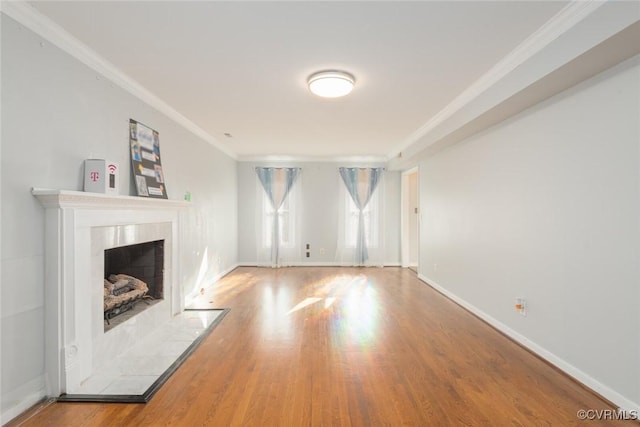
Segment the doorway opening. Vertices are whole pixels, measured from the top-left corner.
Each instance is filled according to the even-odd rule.
[[[420,218],[419,204],[418,167],[415,167],[402,173],[401,208],[401,266],[412,270],[418,274],[419,258],[419,216]]]

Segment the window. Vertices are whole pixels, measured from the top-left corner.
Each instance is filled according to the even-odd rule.
[[[292,217],[290,207],[292,203],[295,203],[293,192],[291,192],[284,201],[278,212],[279,242],[281,248],[289,248],[293,247],[295,240],[295,232],[294,221]],[[263,232],[262,235],[263,248],[270,248],[272,245],[273,231],[273,219],[275,212],[267,195],[263,190],[262,205],[263,212],[262,219],[263,222],[262,227]]]
[[[367,205],[363,211],[366,247],[371,248],[378,247],[379,235],[377,223],[379,216],[377,191],[374,191]],[[346,238],[345,243],[347,248],[355,248],[356,246],[358,229],[359,211],[349,193],[345,191],[346,200],[345,203],[345,228]]]

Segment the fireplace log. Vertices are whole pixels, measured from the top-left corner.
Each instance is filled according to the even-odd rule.
[[[128,287],[130,286],[134,288],[133,285],[132,281],[127,279],[118,279],[114,282],[113,283],[114,287],[114,291],[120,289],[124,287]]]
[[[148,287],[146,283],[134,277],[123,274],[109,275],[109,280],[104,280],[104,317],[107,322],[116,315],[133,308],[136,302],[144,297],[148,291]]]

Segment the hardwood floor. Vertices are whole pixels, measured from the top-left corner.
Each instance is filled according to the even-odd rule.
[[[397,268],[341,268],[315,267],[276,269],[242,267],[232,272],[202,297],[215,308],[230,307],[232,311],[147,404],[54,403],[34,414],[21,425],[28,426],[372,426],[459,426],[490,425],[494,426],[571,425],[627,425],[622,421],[580,421],[576,414],[579,409],[611,409],[611,405],[516,344],[417,279],[413,271]]]

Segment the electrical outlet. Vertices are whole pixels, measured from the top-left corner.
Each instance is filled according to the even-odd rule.
[[[526,316],[526,300],[523,298],[516,298],[516,302],[515,307],[518,312],[523,316]]]
[[[433,271],[436,272],[437,272],[438,268],[438,264],[436,263],[434,263],[433,266]]]
[[[309,258],[310,256],[310,252],[306,252],[306,257]]]

